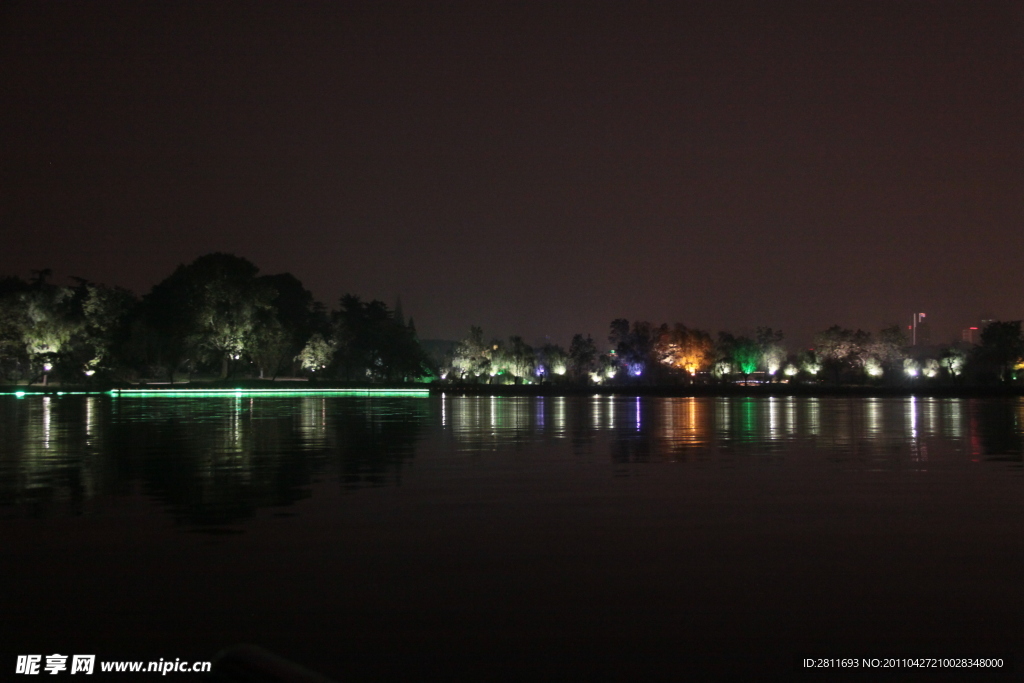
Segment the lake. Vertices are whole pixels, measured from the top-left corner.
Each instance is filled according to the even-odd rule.
[[[547,397],[130,397],[68,396],[0,396],[0,572],[9,586],[0,595],[0,666],[13,666],[15,654],[96,653],[99,659],[208,659],[235,643],[253,643],[339,681],[424,679],[439,674],[450,680],[625,679],[720,679],[730,672],[768,679],[795,675],[798,657],[1001,656],[1020,669],[1024,629],[1024,471],[1021,458],[1024,405],[1019,399],[788,397],[775,398]]]

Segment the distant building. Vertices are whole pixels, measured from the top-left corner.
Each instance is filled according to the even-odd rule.
[[[912,323],[909,327],[911,334],[911,343],[915,346],[926,346],[930,344],[931,340],[931,333],[929,325],[926,319],[926,314],[922,312],[913,314]]]

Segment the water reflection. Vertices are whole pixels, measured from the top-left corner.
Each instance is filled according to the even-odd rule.
[[[84,514],[93,500],[139,490],[164,504],[177,521],[194,528],[230,524],[251,516],[260,508],[287,505],[308,496],[315,481],[336,480],[344,491],[400,484],[419,451],[437,460],[461,453],[494,454],[546,444],[597,464],[612,462],[612,475],[630,476],[644,463],[665,461],[729,465],[808,456],[854,469],[901,468],[912,471],[971,461],[1021,462],[1024,404],[1019,400],[907,398],[646,398],[619,396],[513,398],[445,396],[428,399],[344,399],[321,397],[251,397],[115,399],[104,396],[30,397],[0,401],[0,510],[9,515]]]

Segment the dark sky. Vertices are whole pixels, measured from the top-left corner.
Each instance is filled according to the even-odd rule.
[[[331,307],[344,291],[392,303],[398,294],[425,338],[457,338],[478,323],[489,337],[520,333],[530,342],[547,335],[564,344],[577,330],[605,339],[610,319],[623,317],[741,332],[769,324],[797,339],[835,323],[873,330],[925,310],[942,342],[985,313],[1002,319],[1023,318],[1021,265],[1024,254],[1024,16],[1020,2],[887,2],[465,3],[33,2],[0,4],[0,274],[22,274],[43,267],[145,292],[179,265],[214,250],[245,256],[267,273],[291,271]]]

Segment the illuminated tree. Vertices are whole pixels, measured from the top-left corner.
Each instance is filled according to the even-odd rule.
[[[760,353],[760,363],[770,377],[774,377],[781,368],[786,359],[787,353],[782,341],[783,337],[782,331],[774,331],[768,327],[758,327],[756,334],[756,340]]]
[[[563,348],[554,344],[546,344],[537,351],[537,356],[534,373],[539,377],[561,377],[566,375],[569,367],[569,356]]]
[[[492,346],[484,343],[482,329],[473,325],[468,336],[457,344],[453,353],[451,363],[452,371],[458,376],[454,379],[463,380],[479,377],[488,373],[493,350]]]
[[[231,367],[247,350],[247,346],[263,313],[271,308],[275,293],[274,288],[256,277],[258,268],[246,259],[229,254],[213,253],[198,258],[190,264],[179,266],[174,273],[156,286],[143,300],[142,306],[145,322],[154,331],[158,354],[173,379],[173,373],[182,362],[220,364],[220,378],[227,378]]]
[[[809,375],[816,377],[823,367],[820,356],[812,350],[807,350],[800,353],[798,360],[800,369]]]
[[[658,362],[667,367],[685,372],[692,382],[697,372],[710,366],[714,359],[714,345],[710,336],[701,330],[691,329],[677,323],[671,330],[662,325],[653,352]]]
[[[79,285],[75,290],[75,300],[79,303],[82,320],[82,325],[72,344],[75,364],[74,372],[92,376],[98,372],[113,372],[123,361],[123,348],[127,341],[130,318],[139,304],[134,294],[122,288],[92,283],[79,279]]]
[[[757,342],[744,336],[735,339],[733,347],[733,359],[736,369],[743,375],[745,383],[749,375],[756,372],[762,357],[762,352]]]
[[[881,330],[876,338],[869,342],[865,351],[865,369],[868,370],[867,357],[873,358],[880,367],[895,372],[901,367],[903,361],[906,357],[906,349],[908,342],[902,326],[894,325]]]
[[[295,356],[291,337],[276,316],[270,314],[256,326],[249,336],[246,344],[247,350],[246,355],[257,367],[261,379],[266,377],[275,378],[282,364]]]
[[[314,372],[323,372],[332,362],[336,349],[334,343],[326,339],[319,333],[314,333],[297,357],[302,368]]]
[[[519,384],[525,379],[533,375],[535,368],[536,357],[533,349],[519,336],[511,336],[507,346],[502,348],[502,368],[515,378],[515,383]]]
[[[626,319],[616,319],[611,324],[609,339],[615,350],[615,354],[621,363],[627,368],[630,375],[636,377],[642,375],[652,357],[656,340],[659,332],[651,323],[644,321],[634,321],[631,327]]]
[[[247,346],[247,354],[258,367],[261,377],[267,374],[274,377],[284,367],[294,362],[314,333],[328,334],[329,326],[323,306],[314,300],[313,296],[296,277],[289,273],[258,277],[260,282],[272,288],[274,292],[270,307],[262,311]]]
[[[831,368],[835,381],[839,382],[840,373],[845,369],[851,369],[862,368],[871,339],[870,334],[857,330],[856,332],[835,326],[815,335],[815,350],[825,366]]]
[[[83,326],[82,318],[74,303],[74,291],[70,288],[46,284],[45,279],[50,273],[49,269],[39,272],[34,282],[20,294],[21,313],[18,323],[21,338],[34,373],[42,372],[45,384],[48,375],[57,365],[62,356],[70,350],[70,342]]]
[[[943,350],[939,360],[940,366],[945,369],[950,376],[955,379],[961,375],[964,369],[967,358],[967,353],[964,349],[957,346],[950,346]]]

